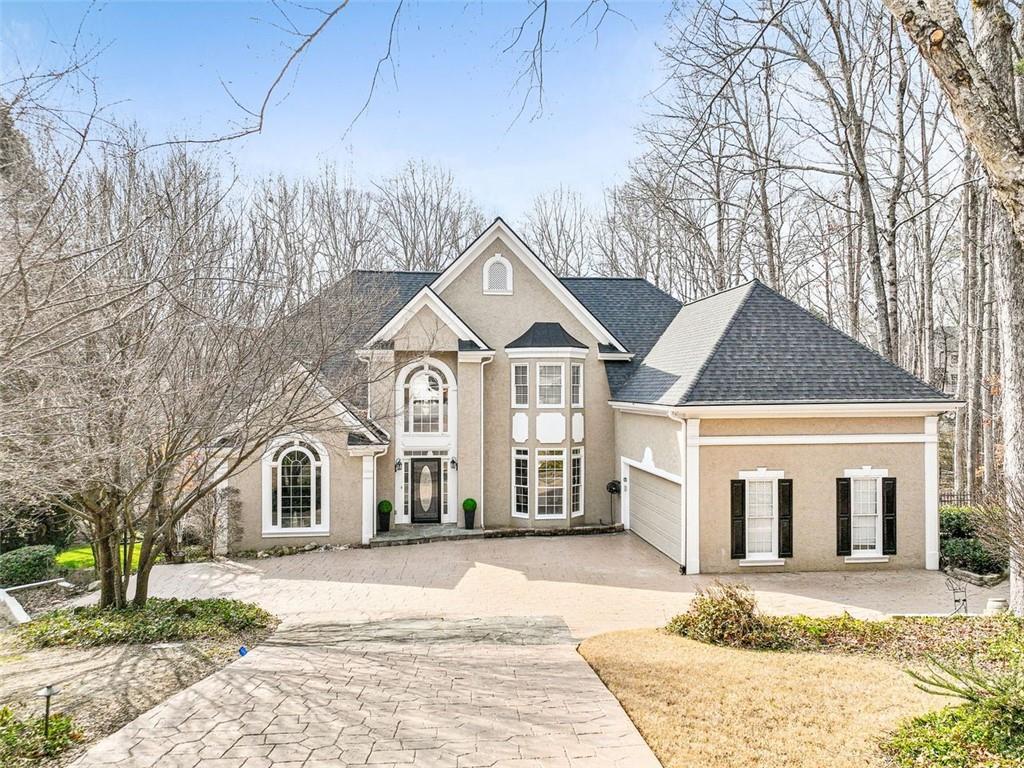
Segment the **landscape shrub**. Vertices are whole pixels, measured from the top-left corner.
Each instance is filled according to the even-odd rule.
[[[709,644],[744,648],[780,650],[793,647],[796,638],[788,625],[784,621],[759,613],[753,592],[744,584],[715,581],[709,588],[699,588],[687,612],[672,619],[666,627],[667,631]]]
[[[976,515],[977,511],[968,507],[945,507],[940,510],[940,554],[944,566],[958,568],[982,575],[1002,573],[1008,565],[1008,558],[994,553],[977,537]]]
[[[10,707],[0,707],[0,766],[7,768],[19,768],[38,765],[43,759],[57,755],[83,738],[71,717],[59,713],[51,714],[48,735],[44,737],[44,718],[40,716],[23,719],[19,718]]]
[[[57,610],[39,617],[15,630],[23,643],[32,648],[59,646],[93,646],[130,643],[144,643],[209,639],[224,639],[235,636],[268,631],[276,625],[276,619],[257,605],[230,599],[190,599],[186,600],[150,598],[143,608],[128,607],[123,609],[101,608],[93,606]]]
[[[997,574],[1004,571],[1008,563],[1007,558],[1000,558],[988,551],[980,541],[974,538],[952,538],[942,541],[940,549],[943,560],[946,565],[969,571],[978,574]]]
[[[989,768],[1018,768],[1024,764],[1024,666],[1018,663],[996,670],[982,670],[972,664],[951,664],[933,663],[929,673],[910,673],[921,689],[935,694],[960,698],[964,703],[906,721],[881,745],[898,767],[973,768],[980,765]]]
[[[15,549],[0,555],[0,587],[15,586],[44,580],[52,576],[56,570],[56,549],[50,545],[38,545]]]
[[[961,539],[975,537],[976,529],[971,509],[966,507],[942,507],[940,511],[940,536],[944,538]]]

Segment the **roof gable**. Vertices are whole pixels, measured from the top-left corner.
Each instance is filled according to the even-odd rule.
[[[428,308],[451,330],[460,341],[465,340],[474,342],[479,349],[490,349],[487,345],[437,294],[430,286],[424,286],[381,327],[368,341],[368,346],[391,340],[421,309]]]
[[[600,343],[612,345],[619,351],[628,352],[627,348],[575,295],[504,221],[499,217],[483,232],[450,264],[432,281],[431,288],[439,295],[459,277],[478,257],[482,256],[494,237],[500,236],[520,262],[561,302]]]

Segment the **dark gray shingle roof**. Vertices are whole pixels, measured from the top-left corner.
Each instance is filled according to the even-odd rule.
[[[632,379],[618,392],[617,399],[668,405],[749,403],[811,403],[949,401],[948,397],[758,281],[754,281],[684,306]]]
[[[536,322],[523,334],[506,345],[505,349],[524,348],[580,348],[585,349],[587,345],[574,338],[558,322]]]
[[[612,398],[617,398],[617,392],[639,368],[643,359],[650,351],[672,321],[682,305],[678,300],[641,278],[617,278],[584,277],[580,278],[562,278],[561,281],[576,297],[634,356],[634,360],[605,363]]]

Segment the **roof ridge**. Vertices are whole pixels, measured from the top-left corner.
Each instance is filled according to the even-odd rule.
[[[763,285],[756,277],[726,288],[718,290],[687,302],[682,302],[682,306],[687,307],[691,306],[706,300],[712,298],[737,290],[741,288],[748,287],[756,283]]]
[[[692,379],[686,390],[677,402],[677,405],[685,403],[708,367],[711,361],[720,349],[723,341],[733,326],[739,314],[752,295],[755,282],[760,282],[755,279],[738,286],[709,295],[684,306],[688,307],[705,299],[720,295],[739,288],[747,287],[747,293],[734,310],[729,320],[702,364]]]
[[[837,333],[855,345],[871,354],[891,368],[902,374],[910,377],[944,399],[953,399],[948,395],[922,379],[895,362],[887,358],[879,352],[848,334],[843,330],[832,325],[821,318],[795,301],[766,285],[757,279],[753,280],[771,294],[780,298],[793,306],[825,328]]]

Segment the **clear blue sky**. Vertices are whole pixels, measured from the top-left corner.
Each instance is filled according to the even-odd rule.
[[[374,66],[385,50],[395,2],[353,2],[315,42],[271,109],[264,133],[234,144],[229,151],[242,174],[277,172],[295,176],[311,172],[324,160],[335,161],[360,181],[396,170],[408,158],[423,158],[446,165],[489,214],[518,219],[536,194],[563,183],[596,204],[604,187],[624,178],[626,164],[638,149],[634,131],[662,77],[655,45],[662,37],[668,3],[618,1],[612,6],[629,18],[608,15],[596,36],[582,22],[572,26],[586,2],[554,2],[548,24],[544,113],[534,119],[535,101],[516,119],[524,94],[515,82],[523,62],[505,51],[515,26],[530,9],[526,0],[499,2],[408,2],[401,14],[393,53],[394,69],[387,67],[366,114],[344,135],[366,97]],[[240,2],[1,2],[0,9],[4,77],[12,75],[16,60],[21,68],[60,65],[81,24],[79,47],[106,46],[91,69],[98,76],[101,99],[121,117],[137,121],[152,140],[185,133],[220,135],[242,118],[219,83],[222,79],[243,104],[254,107],[286,56],[289,35],[273,25],[287,23],[272,4]],[[318,14],[281,3],[300,28],[312,28]]]

